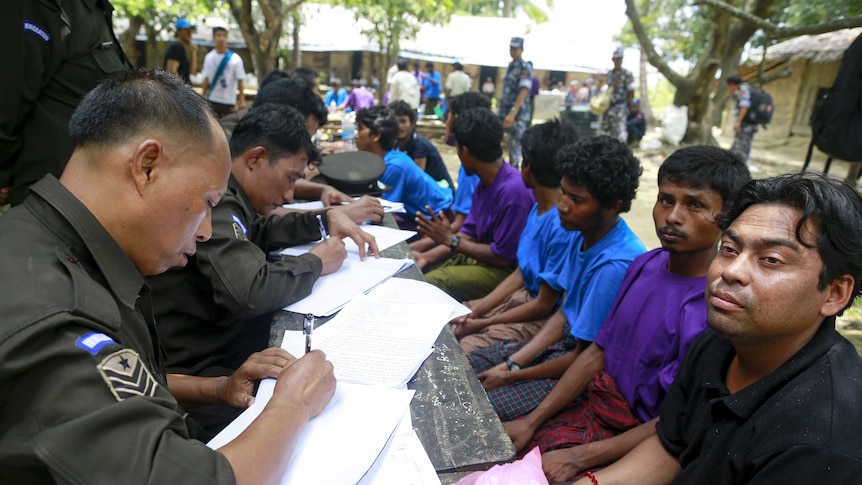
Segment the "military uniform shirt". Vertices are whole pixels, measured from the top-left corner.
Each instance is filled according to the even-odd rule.
[[[633,76],[631,72],[622,68],[608,71],[607,76],[608,89],[614,88],[611,97],[611,106],[616,106],[622,104],[626,104],[628,99],[628,93],[633,82]]]
[[[516,115],[516,119],[527,121],[530,119],[531,110],[529,92],[532,88],[533,71],[527,62],[521,58],[510,63],[503,80],[503,88],[499,104],[499,116],[504,117],[508,114],[514,105],[522,88],[528,89],[528,94]]]
[[[149,306],[149,294],[141,274],[96,218],[51,175],[34,185],[32,197],[0,218],[0,299],[0,445],[0,483],[170,484],[235,484],[232,468],[225,457],[190,439],[179,405],[166,387],[156,335]]]
[[[95,87],[98,82],[130,68],[111,27],[112,5],[106,0],[63,0],[61,9],[57,0],[29,0],[4,3],[4,15],[0,16],[0,46],[0,63],[6,70],[0,78],[0,187],[14,186],[11,203],[17,205],[30,193],[26,188],[48,173],[60,176],[73,150],[67,128],[72,114],[82,97]]]
[[[270,321],[274,312],[309,295],[322,270],[322,261],[313,254],[285,258],[273,263],[267,262],[267,254],[275,250],[320,239],[320,230],[315,216],[326,212],[290,213],[284,216],[258,216],[238,181],[231,175],[226,194],[212,211],[212,236],[209,241],[197,244],[197,252],[185,267],[147,278],[153,292],[155,316],[160,336],[167,353],[167,370],[171,372],[210,376],[231,374],[250,354],[268,347]]]

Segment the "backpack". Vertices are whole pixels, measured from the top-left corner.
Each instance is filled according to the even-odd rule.
[[[758,124],[765,125],[771,122],[774,108],[772,96],[764,91],[758,91],[751,89],[750,96],[751,105],[746,115],[745,121],[750,124]]]
[[[862,35],[860,35],[845,52],[834,84],[818,102],[811,117],[812,143],[821,151],[829,156],[850,162],[862,162],[862,98],[859,87],[862,83]]]

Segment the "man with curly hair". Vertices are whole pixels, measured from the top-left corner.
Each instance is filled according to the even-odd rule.
[[[558,213],[564,229],[580,232],[573,239],[569,257],[563,270],[544,279],[551,287],[566,294],[560,309],[549,318],[530,342],[499,342],[472,353],[468,357],[501,420],[509,421],[532,411],[553,388],[556,381],[578,354],[588,347],[595,338],[610,308],[631,262],[647,249],[619,215],[628,211],[635,196],[642,168],[625,143],[607,136],[597,136],[563,148],[557,155],[557,165],[562,177]]]

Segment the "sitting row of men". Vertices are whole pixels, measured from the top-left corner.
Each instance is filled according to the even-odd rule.
[[[834,319],[859,295],[862,276],[862,199],[852,186],[824,176],[792,175],[750,182],[740,159],[718,148],[694,147],[678,150],[660,167],[654,217],[662,248],[648,252],[619,215],[632,207],[641,167],[624,144],[606,136],[579,141],[569,125],[551,121],[526,132],[522,173],[501,161],[502,125],[497,117],[466,95],[452,99],[447,120],[465,174],[477,178],[469,212],[459,219],[445,202],[435,205],[406,181],[433,182],[452,204],[452,186],[444,187],[394,148],[400,138],[396,113],[384,106],[357,112],[357,147],[382,155],[393,191],[400,190],[423,237],[413,248],[429,279],[472,307],[471,314],[452,323],[517,448],[540,445],[547,474],[554,480],[568,480],[586,471],[592,483],[735,483],[826,480],[849,482],[862,471],[857,379],[862,363],[852,346],[834,331]],[[318,276],[337,270],[346,257],[343,238],[355,240],[363,255],[378,256],[376,242],[355,223],[383,218],[373,198],[321,211],[293,212],[279,207],[301,189],[335,203],[346,196],[325,186],[301,183],[306,166],[319,158],[310,134],[321,119],[287,103],[258,101],[233,127],[229,142],[205,100],[166,72],[137,70],[102,83],[81,101],[68,128],[75,148],[59,180],[49,175],[33,186],[31,196],[0,219],[0,430],[0,481],[14,483],[114,483],[120,475],[128,483],[268,483],[280,480],[302,427],[325,407],[336,388],[332,366],[318,350],[298,358],[268,344],[271,313],[309,294]],[[252,401],[255,380],[277,377],[274,396],[254,423],[233,442],[213,452],[202,444]],[[271,249],[321,239],[320,222],[330,235],[304,256],[268,261]],[[285,78],[285,96],[303,91],[297,80]],[[626,454],[615,466],[592,472]]]

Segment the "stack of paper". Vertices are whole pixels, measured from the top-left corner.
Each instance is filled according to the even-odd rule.
[[[311,201],[309,202],[293,203],[289,204],[285,204],[282,206],[289,209],[302,210],[319,210],[324,208],[324,204],[320,201]],[[390,201],[382,198],[377,198],[384,210],[384,213],[405,213],[406,211],[403,203]],[[358,200],[360,198],[354,198],[354,200]]]
[[[410,238],[417,234],[415,231],[407,231],[376,225],[363,225],[361,229],[375,237],[380,252]],[[319,242],[314,242],[283,249],[280,254],[292,256],[297,256],[306,253]],[[351,239],[345,237],[344,241],[346,250],[350,253],[359,254],[359,249],[355,242]]]
[[[408,410],[414,391],[338,383],[334,397],[320,415],[311,420],[302,431],[296,444],[286,472],[281,481],[282,485],[293,484],[345,485],[357,483],[364,476],[386,445],[403,414]],[[239,436],[260,414],[272,395],[275,384],[275,379],[266,379],[261,382],[254,403],[233,422],[206,445],[212,449],[218,449]],[[337,460],[337,466],[332,466],[333,460]]]

